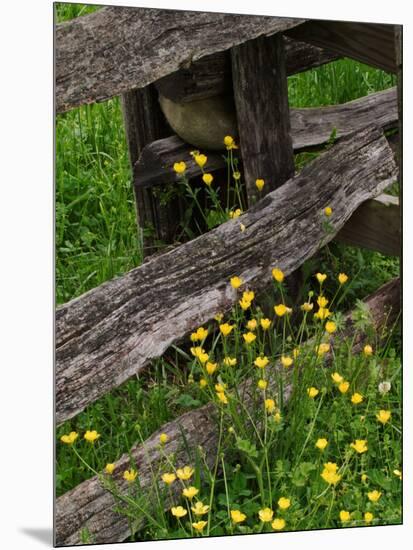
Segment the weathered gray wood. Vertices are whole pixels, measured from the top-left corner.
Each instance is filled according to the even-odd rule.
[[[382,194],[376,198],[365,202],[356,210],[350,219],[337,235],[336,239],[346,244],[367,248],[387,255],[396,256],[401,256],[401,220],[399,198],[386,194]]]
[[[155,83],[158,90],[163,96],[175,102],[191,102],[223,94],[232,94],[232,81],[230,51],[226,50],[204,57],[188,66],[162,78]],[[337,54],[328,51],[306,43],[294,40],[284,36],[286,67],[287,75],[291,75],[314,68],[340,58]]]
[[[389,72],[396,73],[396,65],[394,41],[395,25],[369,23],[312,20],[305,23],[295,30],[293,29],[286,34],[292,37],[328,49],[340,55],[349,57]]]
[[[402,189],[403,175],[403,49],[403,27],[400,25],[395,25],[395,49],[396,57],[397,79],[397,93],[398,107],[399,129],[399,139],[397,156],[399,160],[399,188]]]
[[[101,101],[135,88],[141,88],[205,56],[227,49],[246,40],[283,31],[300,23],[304,20],[296,19],[215,13],[164,10],[113,6],[65,23],[58,24],[56,28],[56,112],[62,112],[85,103]]]
[[[394,181],[397,172],[392,152],[381,132],[372,126],[347,137],[303,169],[301,173],[264,198],[240,218],[226,222],[212,231],[142,265],[123,276],[108,282],[59,308],[56,315],[56,420],[58,424],[80,412],[86,406],[143,368],[152,358],[160,356],[170,344],[213,317],[218,312],[227,310],[237,301],[237,294],[227,282],[234,273],[241,276],[249,286],[258,291],[270,279],[271,267],[276,264],[289,275],[324,243],[331,240],[361,203],[379,194]],[[335,213],[330,219],[332,232],[326,236],[320,220],[320,211],[329,204]],[[240,221],[246,229],[240,232]]]
[[[262,37],[248,41],[231,49],[234,94],[240,144],[248,202],[251,206],[261,196],[255,184],[257,177],[265,180],[264,194],[280,186],[294,174],[294,156],[290,131],[290,118],[288,100],[288,88],[285,65],[285,55],[283,38],[280,34],[270,37]]]
[[[397,96],[396,87],[385,91],[374,93],[362,98],[340,105],[317,108],[297,109],[290,109],[291,121],[291,130],[294,152],[299,152],[319,148],[327,142],[334,128],[336,129],[336,136],[339,138],[373,123],[385,130],[397,127],[398,118],[397,107]],[[187,164],[189,177],[199,176],[201,172],[199,168],[193,161],[189,154],[190,147],[177,136],[172,137],[154,142],[145,147],[134,170],[135,186],[141,186],[162,185],[175,182],[178,178],[172,169],[174,162],[184,160]],[[221,154],[209,151],[207,168],[209,172],[223,168],[225,164]]]
[[[151,85],[144,88],[130,91],[122,94],[121,101],[130,161],[132,169],[144,147],[154,141],[169,136],[173,133],[160,109],[156,89]],[[134,186],[138,224],[140,228],[143,255],[144,257],[157,251],[157,243],[161,241],[168,244],[172,242],[180,219],[176,214],[180,208],[179,199],[174,199],[167,205],[161,205],[151,189]]]
[[[56,504],[56,544],[64,546],[81,543],[80,533],[83,528],[87,528],[95,543],[118,542],[125,540],[130,534],[127,518],[114,511],[114,499],[109,492],[105,490],[96,475],[58,498]],[[192,453],[200,445],[203,449],[207,463],[211,466],[216,456],[218,440],[218,433],[214,416],[214,405],[210,403],[200,408],[187,413],[163,426],[142,445],[135,445],[131,451],[132,460],[136,462],[142,489],[150,492],[152,471],[157,471],[161,458],[159,452],[159,434],[166,433],[170,436],[164,448],[167,454],[175,453],[178,467],[191,462],[182,446],[182,432]],[[400,311],[400,280],[395,278],[366,299],[365,303],[370,313],[372,322],[379,334],[385,326],[391,327]],[[114,478],[119,489],[125,492],[125,483],[122,479],[123,471],[129,467],[129,455],[124,454],[116,463]],[[358,351],[364,343],[361,333],[354,343],[354,352]],[[346,334],[354,330],[351,321],[351,313],[346,318]],[[291,388],[286,388],[285,401],[287,401]]]

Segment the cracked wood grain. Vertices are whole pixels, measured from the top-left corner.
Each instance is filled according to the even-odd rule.
[[[203,57],[229,48],[244,41],[286,30],[302,23],[303,19],[296,19],[230,14],[112,6],[56,26],[55,42],[56,112],[63,112],[80,105],[104,100],[135,88],[142,88],[171,73]]]

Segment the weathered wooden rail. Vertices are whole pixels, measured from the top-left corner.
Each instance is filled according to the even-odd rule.
[[[205,454],[206,461],[211,468],[216,457],[218,438],[217,424],[214,417],[215,405],[210,403],[200,408],[184,414],[160,428],[142,444],[135,445],[128,454],[124,454],[116,463],[114,477],[117,487],[122,493],[126,492],[126,483],[122,479],[123,471],[128,468],[131,457],[138,469],[141,488],[150,494],[153,481],[153,472],[157,471],[163,457],[159,451],[159,435],[164,432],[170,437],[164,448],[164,453],[174,454],[177,468],[194,461],[193,456],[188,456],[188,450],[193,454],[200,446]],[[114,498],[102,485],[96,475],[58,498],[56,505],[56,544],[61,545],[81,544],[80,534],[82,529],[87,528],[95,543],[111,541],[118,542],[125,540],[131,534],[128,519],[114,510],[115,504]],[[379,335],[385,327],[390,328],[395,321],[400,311],[400,281],[396,278],[385,285],[364,301],[376,329]],[[365,342],[361,336],[354,341],[353,353],[359,352]],[[353,329],[349,313],[346,324],[346,331],[350,334]],[[272,368],[270,374],[272,385],[276,385],[275,378],[276,368]],[[291,392],[288,385],[284,390],[285,403]],[[182,432],[187,442],[187,448],[182,445]],[[174,487],[180,490],[179,484]]]

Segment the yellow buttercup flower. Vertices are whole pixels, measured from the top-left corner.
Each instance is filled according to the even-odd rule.
[[[241,177],[241,173],[239,171],[235,171],[232,175],[234,180],[238,181]]]
[[[78,437],[78,433],[74,431],[73,431],[68,434],[62,435],[60,439],[62,443],[69,444],[69,445],[74,443],[74,442]]]
[[[347,381],[341,382],[338,386],[339,391],[344,394],[345,393],[347,392],[350,386],[349,382]]]
[[[300,348],[296,347],[298,348],[294,348],[292,354],[293,354],[293,358],[296,359],[300,354]]]
[[[262,390],[265,390],[267,388],[268,384],[268,382],[266,380],[260,379],[257,384],[258,388]]]
[[[208,382],[207,381],[205,378],[201,378],[199,381],[199,384],[201,388],[202,388],[206,387]]]
[[[183,468],[177,469],[176,474],[178,478],[185,481],[191,478],[194,472],[194,470],[192,467],[188,466],[184,466]]]
[[[280,497],[278,501],[278,505],[280,509],[285,510],[289,508],[291,504],[291,500],[288,498],[284,497]]]
[[[278,268],[273,268],[272,271],[272,275],[275,281],[282,283],[284,279],[284,275],[283,271]]]
[[[223,360],[223,364],[226,366],[234,366],[237,364],[237,360],[234,356],[234,358],[230,357],[225,357]]]
[[[191,340],[194,341],[201,341],[205,339],[208,335],[208,329],[206,329],[203,327],[199,327],[196,331],[196,332],[191,334]]]
[[[275,402],[273,399],[267,398],[269,399],[265,399],[265,409],[270,413],[274,411],[275,409]]]
[[[219,327],[221,332],[224,337],[228,336],[230,334],[234,327],[234,325],[231,325],[227,323],[223,323],[225,324],[220,324]]]
[[[377,502],[380,498],[382,493],[381,492],[377,490],[374,490],[367,493],[367,495],[368,499],[372,502]]]
[[[258,323],[256,319],[250,319],[247,323],[247,328],[251,331],[252,331],[256,330]]]
[[[112,475],[115,469],[115,464],[113,463],[107,463],[105,467],[105,473]]]
[[[215,363],[207,362],[205,367],[208,374],[211,375],[216,371],[218,365]]]
[[[239,304],[243,310],[244,311],[246,311],[251,305],[251,301],[246,300],[243,298],[239,300]]]
[[[263,191],[262,190],[265,184],[265,181],[262,179],[256,179],[256,183],[255,181],[256,186],[259,191]]]
[[[357,392],[352,395],[351,400],[352,403],[357,405],[363,401],[363,397],[359,392],[358,394]]]
[[[209,187],[212,184],[213,178],[212,174],[208,173],[204,173],[202,177],[203,182]]]
[[[335,322],[331,321],[327,321],[325,325],[325,329],[327,333],[331,334],[337,331],[337,326]]]
[[[215,315],[214,318],[217,322],[221,322],[224,316],[222,313],[219,313]]]
[[[203,520],[196,522],[192,523],[192,527],[197,531],[200,532],[204,529],[207,524],[207,521],[204,521]]]
[[[336,463],[328,462],[326,463],[324,463],[324,470],[329,472],[332,473],[336,473],[338,469],[338,467]]]
[[[197,356],[199,360],[202,364],[204,364],[208,361],[209,355],[207,353],[203,352],[204,353],[201,353]]]
[[[314,305],[313,303],[309,302],[304,302],[300,307],[302,311],[307,312],[311,311],[313,309]]]
[[[331,311],[327,308],[319,308],[319,309],[314,315],[314,317],[320,320],[323,320],[327,318],[331,315]]]
[[[230,513],[233,523],[241,523],[246,520],[246,515],[240,511],[238,510],[231,510]]]
[[[317,304],[318,304],[320,308],[325,308],[327,305],[329,301],[325,296],[319,296],[317,299]]]
[[[327,275],[326,274],[318,273],[317,272],[316,277],[317,279],[320,284],[320,285],[324,282],[327,277]]]
[[[205,514],[209,512],[210,506],[208,505],[204,505],[201,501],[197,501],[191,508],[192,511],[195,515],[200,516],[204,515]]]
[[[282,365],[286,368],[290,367],[293,363],[293,359],[291,357],[282,355],[280,360],[281,360]]]
[[[361,476],[361,480],[364,484],[366,482],[368,478],[367,474],[363,473]]]
[[[377,420],[383,424],[387,423],[390,419],[391,417],[391,411],[385,410],[380,410],[377,414],[376,416]]]
[[[131,483],[136,479],[137,475],[138,475],[136,470],[132,469],[128,470],[125,470],[123,474],[123,479],[124,479],[130,483]]]
[[[367,345],[364,346],[363,351],[364,355],[367,356],[371,356],[373,354],[373,350],[372,346],[367,344]]]
[[[263,523],[267,522],[271,522],[273,518],[273,510],[271,510],[271,509],[267,507],[258,511],[259,518]]]
[[[336,472],[336,465],[334,465],[335,469],[331,468],[325,467],[321,474],[322,479],[331,485],[336,485],[341,479],[341,475],[340,475]],[[331,464],[333,463],[329,463],[327,464]]]
[[[246,301],[252,302],[255,297],[255,295],[254,291],[250,290],[248,290],[243,292],[242,298]]]
[[[94,443],[100,436],[100,434],[95,430],[89,431],[91,430],[87,430],[84,435],[84,439],[90,443]]]
[[[262,318],[264,319],[261,319],[260,323],[263,330],[268,330],[270,328],[271,324],[271,320],[267,318]]]
[[[238,148],[236,144],[235,143],[234,138],[231,136],[228,135],[224,137],[224,145],[225,145],[227,150],[236,149]]]
[[[275,518],[274,521],[272,521],[271,525],[274,530],[278,531],[283,530],[286,524],[285,520],[282,518]]]
[[[163,444],[167,443],[169,441],[169,437],[166,433],[162,433],[161,435],[160,433],[159,440],[160,438],[160,443]]]
[[[276,315],[280,317],[284,316],[287,312],[289,308],[287,308],[284,304],[281,304],[274,306],[274,311]]]
[[[330,217],[332,214],[332,208],[330,206],[326,206],[324,210],[324,214],[328,217]]]
[[[225,384],[217,383],[216,385],[215,383],[215,388],[216,392],[220,393],[224,393],[227,387],[227,385]]]
[[[322,451],[323,450],[325,449],[328,444],[328,440],[324,438],[318,438],[315,444],[316,448],[317,448]]]
[[[256,339],[256,335],[254,333],[250,332],[243,334],[244,342],[245,340],[246,344],[250,344]]]
[[[229,214],[230,219],[235,219],[239,217],[242,214],[242,210],[238,208],[239,209],[233,210],[235,211],[230,211]]]
[[[193,156],[194,160],[198,166],[202,169],[205,165],[207,161],[207,156],[206,156],[203,154],[197,154]]]
[[[344,381],[343,377],[337,372],[333,372],[335,373],[331,374],[332,381],[338,384]]]
[[[161,477],[162,481],[166,484],[169,485],[173,483],[176,479],[176,475],[173,473],[164,473]]]
[[[264,368],[268,365],[269,361],[267,357],[265,356],[260,356],[255,359],[254,364],[256,366],[259,368],[263,369]]]
[[[187,510],[185,509],[181,506],[176,506],[178,507],[172,507],[171,510],[172,515],[178,518],[184,517],[187,514]]]
[[[219,401],[220,401],[224,404],[228,404],[228,399],[224,392],[217,392],[216,394]]]
[[[191,486],[183,489],[182,493],[184,497],[188,498],[190,500],[199,493],[199,491],[196,487],[192,486]]]
[[[393,474],[401,480],[402,478],[402,472],[400,470],[396,469],[394,471],[393,469]]]
[[[340,273],[338,276],[339,283],[341,284],[341,285],[346,283],[348,279],[348,276],[344,273]]]
[[[308,389],[307,387],[307,393],[310,398],[314,398],[319,394],[319,390],[317,388],[313,387],[309,387]]]
[[[351,515],[350,512],[343,510],[341,510],[339,514],[340,519],[343,523],[347,522],[351,519]]]
[[[231,286],[235,289],[238,289],[243,283],[243,282],[242,278],[235,276],[230,278],[230,282]]]
[[[367,441],[368,440],[360,440],[356,439],[355,441],[350,444],[350,448],[351,446],[356,452],[360,454],[365,452],[368,450]]]
[[[372,522],[372,521],[374,517],[372,513],[370,512],[365,512],[364,517],[365,522],[368,523]]]
[[[181,175],[185,173],[186,169],[186,163],[183,161],[179,162],[175,162],[173,166],[174,171],[179,175]]]

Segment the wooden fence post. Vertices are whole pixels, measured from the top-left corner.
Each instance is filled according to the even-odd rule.
[[[172,133],[160,108],[155,87],[150,85],[143,88],[126,92],[121,95],[121,101],[130,161],[133,175],[135,163],[138,159],[143,148],[153,141],[170,136]],[[134,186],[138,224],[142,232],[143,255],[147,256],[156,251],[156,242],[161,240],[169,244],[173,238],[173,233],[171,228],[172,212],[176,210],[173,205],[161,205],[154,195],[152,189]]]
[[[290,120],[283,34],[278,34],[270,37],[260,37],[232,48],[232,64],[234,93],[241,150],[249,205],[253,204],[261,194],[254,184],[257,178],[266,180],[263,192],[271,192],[294,175],[294,159],[290,127]]]

